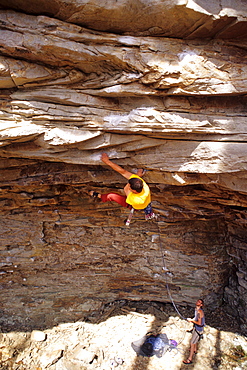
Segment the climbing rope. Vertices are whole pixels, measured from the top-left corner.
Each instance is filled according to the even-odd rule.
[[[171,294],[169,285],[168,281],[168,277],[169,269],[167,268],[164,256],[164,254],[161,241],[161,233],[158,221],[157,223],[159,239],[159,246],[161,254],[163,264],[163,268],[165,275],[166,283],[166,287],[169,298],[174,308],[177,313],[182,319],[187,321],[187,320],[179,311],[173,299]]]
[[[165,262],[164,254],[162,246],[161,237],[161,232],[158,221],[157,222],[158,231],[159,241],[159,247],[161,255],[163,266],[163,268],[162,268],[165,274],[166,283],[166,287],[169,298],[174,308],[177,313],[181,318],[183,320],[187,321],[187,317],[186,319],[179,311],[175,303],[171,294],[171,293],[168,281],[168,276],[169,270],[166,265],[166,260]],[[134,208],[132,208],[125,223],[127,227],[128,226],[129,226],[134,213]],[[178,344],[182,343],[185,337],[186,331],[185,329],[184,331],[183,337],[178,343]]]
[[[187,321],[187,320],[179,311],[172,297],[170,290],[168,281],[167,276],[169,272],[169,269],[167,268],[162,247],[161,238],[161,232],[158,221],[157,222],[158,231],[159,241],[159,246],[161,254],[163,265],[163,270],[165,274],[166,280],[166,287],[169,298],[173,306],[177,313],[182,319]],[[125,226],[129,226],[134,213],[134,208],[131,209],[125,224],[127,225]]]
[[[161,232],[158,221],[157,223],[159,240],[159,247],[161,254],[163,265],[163,270],[165,274],[166,283],[166,287],[169,298],[174,308],[177,313],[181,318],[183,320],[187,321],[187,317],[186,319],[179,311],[175,303],[171,294],[169,285],[168,280],[168,276],[169,270],[166,265],[166,262],[164,256],[164,252],[162,247],[161,236]],[[183,329],[183,333],[184,331],[182,338],[178,341],[178,345],[182,343],[185,337],[187,330],[185,329]],[[183,350],[182,352],[184,352]],[[180,331],[180,328],[179,329]]]

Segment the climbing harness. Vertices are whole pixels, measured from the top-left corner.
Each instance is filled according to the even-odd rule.
[[[157,215],[153,212],[152,211],[151,203],[144,209],[151,212],[148,213],[147,214],[144,210],[145,214],[145,219],[146,221],[151,220],[157,220]],[[127,219],[125,223],[126,226],[129,226],[134,213],[134,210],[136,210],[132,207],[129,214]],[[151,211],[150,210],[151,208]]]

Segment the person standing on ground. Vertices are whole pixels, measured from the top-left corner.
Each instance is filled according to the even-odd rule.
[[[145,219],[148,220],[156,217],[152,209],[151,202],[151,196],[149,187],[141,177],[144,173],[143,169],[138,169],[137,174],[134,174],[126,170],[120,166],[111,161],[106,153],[104,153],[100,156],[102,161],[124,177],[128,180],[128,183],[125,185],[124,190],[125,195],[122,195],[115,193],[100,194],[100,193],[94,191],[90,191],[90,196],[101,199],[102,202],[112,201],[116,202],[122,206],[131,209],[132,207],[137,210],[144,210],[145,215]]]
[[[189,318],[186,320],[193,323],[194,325],[192,332],[192,335],[190,347],[190,353],[188,359],[183,361],[184,364],[192,364],[193,357],[197,352],[197,347],[198,343],[202,337],[205,324],[205,318],[203,309],[204,303],[202,299],[198,299],[196,303],[195,311],[195,315],[193,319]]]

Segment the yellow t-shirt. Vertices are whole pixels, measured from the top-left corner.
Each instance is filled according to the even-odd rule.
[[[146,208],[151,201],[151,196],[149,187],[142,178],[134,174],[130,176],[130,180],[132,178],[138,178],[142,180],[143,182],[143,188],[141,192],[136,194],[137,193],[130,192],[130,193],[127,197],[126,202],[131,205],[134,209],[142,209]]]

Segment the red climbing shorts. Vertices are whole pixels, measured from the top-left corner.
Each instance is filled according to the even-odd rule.
[[[120,195],[116,193],[110,193],[106,194],[101,194],[101,200],[102,202],[113,201],[119,204],[124,207],[131,209],[133,207],[130,204],[126,203],[126,196]]]

